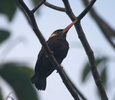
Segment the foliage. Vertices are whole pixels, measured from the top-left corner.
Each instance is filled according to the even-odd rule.
[[[3,100],[2,91],[1,87],[0,90],[0,100]]]
[[[15,92],[16,96],[17,96],[18,100],[39,100],[39,99],[36,92],[34,87],[32,85],[31,80],[30,80],[33,73],[33,71],[29,66],[21,64],[21,63],[16,62],[12,63],[7,63],[7,62],[3,64],[0,64],[0,75],[12,88]],[[1,4],[0,2],[0,14],[5,16],[9,20],[7,21],[12,22],[13,19],[17,10],[17,6],[15,1],[14,3],[14,0],[0,0]],[[4,43],[11,35],[11,34],[7,28],[5,29],[0,29],[0,45]],[[2,89],[4,87],[1,87],[0,90],[0,100],[3,100]],[[33,5],[38,5],[36,4],[40,1],[38,0],[32,0]]]
[[[96,65],[99,71],[101,71],[100,74],[101,72],[101,76],[104,82],[106,81],[105,78],[106,80],[106,76],[104,74],[106,73],[106,69],[105,62],[107,62],[107,58],[105,57],[101,57],[103,58],[96,58]],[[81,77],[83,83],[84,82],[85,82],[89,76],[90,72],[90,65],[88,61],[84,66],[84,68],[82,74],[82,79]],[[103,65],[104,67],[102,70]]]
[[[19,100],[27,100],[25,99],[30,100],[38,100],[36,92],[31,83],[31,80],[30,80],[33,73],[34,73],[32,69],[31,69],[27,66],[21,65],[17,63],[13,62],[15,63],[10,63],[4,64],[0,66],[0,76],[2,76],[11,86],[14,90]]]
[[[0,44],[5,41],[5,40],[9,38],[10,34],[11,33],[6,30],[0,30]]]
[[[9,21],[12,21],[13,18],[15,13],[16,13],[17,6],[16,5],[14,1],[15,0],[8,0],[10,1],[6,0],[0,0],[1,4],[0,2],[0,13],[3,14],[4,14],[8,17]]]

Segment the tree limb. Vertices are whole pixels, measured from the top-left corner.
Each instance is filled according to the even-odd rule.
[[[85,96],[81,93],[75,85],[70,79],[67,75],[65,71],[66,70],[63,70],[64,74],[65,74],[69,81],[77,92],[82,99],[83,100],[87,100]]]
[[[101,79],[96,68],[95,59],[93,52],[87,40],[80,24],[80,21],[90,9],[93,5],[96,0],[92,0],[82,13],[77,17],[75,19],[74,15],[75,16],[72,11],[69,4],[68,0],[63,0],[63,2],[65,6],[67,12],[66,12],[68,16],[69,16],[72,21],[76,19],[78,19],[78,21],[79,22],[75,23],[75,27],[78,34],[80,40],[84,48],[89,59],[90,64],[91,68],[91,71],[94,78],[96,84],[100,93],[101,97],[102,100],[108,100],[108,98],[105,91],[101,81]]]
[[[32,10],[32,14],[33,13],[46,1],[47,0],[41,0],[37,6]]]
[[[31,26],[30,18],[29,20],[28,16],[22,7],[19,3],[18,0],[15,0],[15,1],[18,6],[22,11],[27,19],[28,22]]]
[[[52,8],[52,9],[60,11],[65,12],[65,8],[59,7],[51,4],[47,2],[44,2],[45,6]]]
[[[97,0],[92,0],[86,7],[84,10],[83,12],[82,10],[82,12],[78,17],[80,21],[88,12],[91,8],[95,2]],[[84,0],[84,1],[85,1],[86,0]]]
[[[74,21],[76,17],[72,11],[72,10],[68,1],[69,0],[62,0],[65,6],[66,12],[66,13],[70,18],[73,22]]]
[[[90,64],[91,68],[90,66],[92,74],[94,78],[95,82],[97,86],[101,96],[101,100],[108,100],[106,93],[102,84],[102,82],[98,72],[96,68],[96,66],[94,54],[89,44],[88,43],[87,38],[86,40],[85,35],[80,24],[81,23],[77,24],[75,25],[77,26],[75,26],[78,33],[78,35],[80,39],[85,50],[89,60]]]

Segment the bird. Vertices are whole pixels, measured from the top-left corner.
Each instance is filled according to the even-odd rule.
[[[59,29],[53,32],[49,38],[46,42],[48,45],[51,51],[59,64],[61,64],[63,60],[67,55],[69,49],[69,45],[66,39],[66,37],[67,33],[72,26],[78,21],[76,20],[74,21],[64,29]],[[49,75],[55,70],[55,68],[51,62],[48,58],[48,56],[44,48],[45,47],[42,47],[38,55],[38,57],[35,67],[35,73],[31,79],[31,81],[35,86],[38,90],[45,90],[46,88],[46,80]]]

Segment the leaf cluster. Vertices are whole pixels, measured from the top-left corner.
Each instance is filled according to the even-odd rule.
[[[15,92],[16,96],[17,96],[18,100],[39,100],[38,96],[35,89],[32,85],[30,80],[32,75],[34,72],[30,67],[30,66],[22,64],[17,62],[13,62],[13,63],[11,62],[7,63],[7,62],[3,64],[1,62],[0,67],[0,77],[2,77],[5,81],[6,82],[10,85]],[[12,22],[15,15],[17,11],[17,7],[16,2],[13,1],[15,0],[0,0],[0,15],[6,16],[5,17],[7,21],[7,18],[10,23]],[[3,29],[0,28],[0,45],[3,45],[5,41],[6,43],[7,41],[10,37],[11,36],[11,32],[6,28],[8,27],[6,27]],[[5,88],[0,86],[0,100],[4,100],[4,99],[3,95],[2,90]],[[32,0],[33,5],[34,5],[38,4],[39,0]],[[9,98],[4,97],[7,99]],[[13,98],[12,96],[11,98]]]
[[[7,83],[8,81],[8,83],[12,88],[15,92],[18,99],[21,100],[27,100],[25,99],[30,100],[38,100],[37,94],[31,83],[31,80],[30,80],[33,73],[34,73],[32,69],[30,68],[29,67],[29,66],[20,65],[20,64],[13,62],[15,63],[8,63],[1,65],[0,66],[0,75]],[[1,97],[2,99],[2,96]]]

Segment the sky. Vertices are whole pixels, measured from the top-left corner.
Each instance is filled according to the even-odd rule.
[[[9,44],[3,45],[0,48],[1,61],[0,63],[2,63],[10,61],[18,61],[26,63],[34,69],[34,68],[39,50],[41,49],[41,45],[38,40],[32,29],[28,24],[28,22],[25,18],[24,14],[18,9],[13,21],[12,20],[12,24],[6,20],[7,18],[3,16],[0,16],[0,28],[6,28],[7,26],[8,30],[10,30],[12,34],[9,40],[8,40],[13,49],[9,50],[8,54],[4,56],[5,51],[9,46]],[[70,47],[69,51],[67,56],[62,63],[62,65],[64,68],[68,75],[76,85],[81,92],[89,99],[87,100],[99,100],[99,99],[96,94],[95,90],[96,86],[92,76],[84,85],[81,81],[81,75],[84,65],[87,61],[88,59],[79,39],[76,32],[74,27],[72,27],[69,31],[67,35],[67,39],[69,43]],[[95,57],[96,56],[103,56],[105,55],[111,58],[112,58],[108,64],[109,68],[108,70],[109,76],[109,82],[115,80],[114,65],[115,67],[115,53],[113,49],[106,39],[105,38],[95,22],[90,16],[88,13],[83,19],[82,18],[81,24],[86,36],[89,43],[94,52]],[[62,29],[64,28],[72,22],[69,18],[64,12],[60,12],[47,7],[43,5],[40,9],[40,14],[36,16],[36,20],[39,28],[46,40],[48,39],[52,32],[58,29]],[[64,85],[59,75],[55,70],[47,79],[47,86],[45,91],[37,91],[40,96],[41,100],[74,100],[73,98]],[[114,0],[97,0],[97,1],[94,6],[94,7],[99,15],[114,29],[115,29],[115,12],[113,12],[115,2]],[[73,11],[76,16],[80,14],[83,11],[84,7],[81,1],[82,0],[71,0],[70,3],[71,6]],[[63,4],[61,0],[55,1],[57,0],[49,0],[47,1],[55,5],[63,7]],[[107,93],[109,98],[110,98],[114,96],[113,91],[115,94],[115,90],[110,87]],[[4,91],[4,95],[7,96],[11,90],[12,89],[8,86]],[[25,1],[31,10],[32,8],[32,3],[27,0],[25,0]]]

